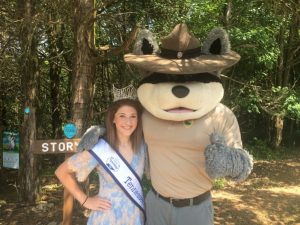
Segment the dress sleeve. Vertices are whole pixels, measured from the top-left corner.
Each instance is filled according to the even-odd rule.
[[[67,160],[68,165],[70,169],[70,170],[74,172],[78,181],[81,182],[85,181],[88,176],[91,172],[98,164],[98,163],[92,155],[87,151],[82,151],[84,152],[79,152],[73,155],[69,158]]]

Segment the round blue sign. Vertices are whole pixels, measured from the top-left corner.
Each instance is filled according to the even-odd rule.
[[[30,108],[28,107],[27,106],[24,110],[25,113],[28,114],[30,113]]]
[[[64,135],[68,138],[72,138],[76,135],[77,131],[77,128],[75,124],[73,123],[69,123],[65,125],[63,129],[64,133]]]

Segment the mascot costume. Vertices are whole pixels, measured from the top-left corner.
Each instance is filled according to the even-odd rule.
[[[161,39],[160,45],[157,44],[151,32],[147,30],[141,30],[135,43],[133,53],[124,55],[125,62],[141,70],[144,76],[139,85],[137,91],[138,99],[144,108],[142,120],[145,141],[148,147],[150,170],[150,176],[152,187],[146,197],[146,216],[148,225],[208,225],[213,224],[213,209],[210,191],[212,187],[214,178],[229,177],[238,182],[245,180],[253,168],[253,161],[251,156],[243,149],[238,122],[232,111],[220,102],[223,97],[224,91],[220,77],[221,71],[237,63],[240,58],[239,54],[231,50],[227,33],[222,28],[216,28],[211,31],[201,46],[201,41],[190,34],[185,24],[178,24],[169,35]],[[84,135],[79,145],[79,149],[89,149],[97,142],[102,130],[97,126],[92,126]]]

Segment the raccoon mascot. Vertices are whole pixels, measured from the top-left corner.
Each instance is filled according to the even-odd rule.
[[[186,24],[178,24],[168,36],[162,38],[159,47],[150,31],[142,29],[137,38],[133,52],[124,56],[125,62],[138,68],[143,72],[144,76],[137,89],[138,99],[145,109],[142,117],[144,137],[148,147],[151,182],[152,186],[146,197],[146,216],[148,225],[208,225],[213,224],[213,208],[211,194],[211,190],[214,178],[229,177],[238,182],[245,180],[253,168],[253,161],[251,156],[243,149],[239,126],[236,118],[232,111],[220,102],[223,97],[224,91],[220,77],[221,71],[237,63],[240,58],[239,54],[231,50],[227,33],[222,28],[216,28],[211,31],[202,45],[199,40],[189,33]],[[79,149],[89,149],[97,142],[102,130],[95,125],[86,132],[79,145]]]

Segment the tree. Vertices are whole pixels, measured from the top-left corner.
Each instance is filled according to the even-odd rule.
[[[265,1],[252,1],[246,4],[243,0],[233,5],[230,33],[232,38],[232,43],[236,43],[234,47],[242,56],[241,60],[235,67],[230,79],[240,81],[236,82],[227,81],[226,101],[228,101],[246,122],[240,124],[247,124],[246,130],[254,133],[249,135],[256,138],[258,134],[263,139],[267,139],[269,144],[277,148],[281,145],[283,138],[284,121],[288,119],[299,120],[299,107],[297,107],[300,101],[298,87],[299,72],[297,72],[297,63],[299,66],[299,31],[299,1],[289,1],[277,3]]]
[[[38,43],[35,17],[36,15],[35,6],[36,2],[29,0],[18,0],[18,10],[21,22],[19,32],[21,54],[19,60],[21,79],[21,86],[23,95],[22,104],[22,109],[28,108],[30,112],[24,114],[23,121],[21,126],[20,161],[20,168],[19,175],[21,195],[21,199],[26,202],[34,203],[39,193],[38,158],[32,153],[31,146],[36,137],[36,116],[37,94],[37,83],[39,79],[39,65],[37,51],[37,45]]]
[[[297,77],[293,77],[293,69],[296,65],[300,63],[300,37],[299,33],[300,23],[300,18],[299,14],[300,6],[300,1],[291,1],[286,4],[283,4],[281,8],[276,8],[279,6],[275,6],[275,11],[280,10],[279,15],[282,20],[280,24],[278,35],[278,41],[280,52],[278,59],[278,63],[275,72],[276,76],[274,82],[274,87],[285,88],[285,87],[292,88],[297,81]],[[275,133],[275,137],[274,144],[276,148],[279,147],[282,141],[282,137],[284,122],[284,118],[288,116],[287,114],[287,110],[283,110],[280,112],[274,114]],[[287,99],[291,94],[284,98]]]
[[[94,7],[94,0],[76,0],[74,6],[74,40],[75,38],[73,68],[72,85],[71,120],[77,125],[77,135],[79,138],[89,125],[90,125],[94,93],[95,77],[96,65],[110,57],[112,55],[117,55],[125,48],[129,45],[127,42],[119,48],[111,48],[105,49],[106,56],[104,57],[99,53],[95,46],[94,27],[94,23],[96,19],[96,10]],[[73,199],[67,190],[65,190],[64,195],[65,202],[64,211],[64,224],[69,224],[71,223],[70,219],[72,214],[73,203]],[[101,6],[106,9],[108,6],[112,6],[114,2],[110,2]],[[136,29],[134,29],[133,35],[136,33]]]

